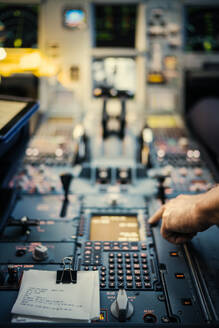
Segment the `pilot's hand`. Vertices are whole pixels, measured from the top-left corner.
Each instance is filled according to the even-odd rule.
[[[177,244],[184,243],[188,241],[197,234],[196,233],[204,230],[210,227],[213,223],[209,221],[208,217],[209,211],[204,209],[202,206],[203,202],[207,201],[206,194],[202,194],[198,195],[181,195],[171,200],[164,205],[149,219],[149,223],[153,225],[157,223],[162,218],[161,231],[162,236],[170,242]]]

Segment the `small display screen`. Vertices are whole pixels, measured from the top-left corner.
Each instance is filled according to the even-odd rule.
[[[138,221],[136,216],[118,216],[114,215],[110,216],[105,215],[101,216],[94,216],[91,218],[90,233],[90,240],[103,241],[139,241],[140,239],[139,232]]]
[[[85,13],[82,9],[78,9],[70,8],[64,10],[64,26],[70,28],[82,28],[86,26],[86,17]]]
[[[93,89],[93,96],[98,97],[113,97],[117,98],[122,97],[132,98],[135,96],[137,80],[136,82],[136,63],[135,58],[131,57],[106,57],[104,58],[96,58],[93,60],[92,67]]]
[[[94,7],[95,34],[95,47],[126,47],[135,48],[135,30],[136,26],[137,4],[96,4]]]
[[[185,51],[202,52],[210,52],[219,51],[219,6],[191,6],[189,5],[185,7]]]
[[[22,111],[27,104],[26,102],[20,102],[10,101],[0,100],[0,130],[4,127],[18,114]]]
[[[38,25],[39,5],[32,5],[28,4],[23,5],[19,4],[0,4],[0,47],[11,48],[37,48],[38,29]]]

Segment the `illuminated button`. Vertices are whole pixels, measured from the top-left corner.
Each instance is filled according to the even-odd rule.
[[[88,271],[89,269],[88,265],[87,267],[86,265],[84,268],[85,271]]]
[[[114,263],[114,259],[110,258],[109,261],[110,264],[113,264]]]
[[[134,253],[133,256],[133,258],[138,258],[138,253]]]
[[[176,273],[175,276],[177,279],[184,279],[185,277],[186,276],[182,273]]]
[[[134,274],[139,276],[140,274],[140,270],[134,270]]]
[[[122,256],[122,253],[118,253],[117,256],[119,258],[123,257]]]
[[[132,282],[127,282],[127,288],[132,288],[133,286]]]
[[[144,285],[145,288],[151,288],[151,284],[149,282],[145,282]]]
[[[117,273],[118,271],[118,275],[123,275],[123,270],[118,270]]]
[[[101,255],[97,254],[96,254],[92,257],[96,260],[97,260],[101,258]]]
[[[106,278],[105,277],[101,277],[101,282],[105,282],[106,280]]]
[[[110,264],[109,267],[110,269],[114,269],[115,265],[114,267],[114,264]]]
[[[188,171],[187,168],[183,167],[179,169],[179,174],[180,172],[181,176],[187,176],[188,175]]]
[[[118,246],[114,246],[111,248],[115,251],[120,251],[120,247]]]
[[[109,270],[109,275],[115,276],[113,275],[115,275],[115,271],[113,270]]]
[[[106,272],[102,271],[101,274],[102,277],[105,277],[106,276]]]
[[[101,242],[95,242],[94,245],[97,246],[101,246]]]
[[[111,248],[110,246],[104,246],[104,251],[108,251],[112,249]]]
[[[141,258],[147,258],[147,254],[145,253],[141,253]]]
[[[140,265],[138,264],[134,264],[134,269],[140,269]]]
[[[109,279],[110,282],[114,282],[115,280],[114,276],[110,276]]]
[[[105,321],[105,312],[101,312],[99,318],[100,321]]]
[[[147,264],[143,264],[142,267],[144,270],[147,270],[148,267]]]
[[[110,246],[110,242],[104,242],[104,244],[103,242],[104,246]]]
[[[134,258],[133,261],[134,264],[138,264],[139,263],[139,259],[138,258]]]
[[[113,245],[114,246],[119,246],[119,243],[118,242],[114,242]]]
[[[138,251],[138,246],[131,246],[131,250],[134,251]]]
[[[132,263],[130,262],[132,261],[128,258],[126,258],[125,262],[128,264]]]
[[[122,259],[118,258],[117,261],[118,264],[120,264],[124,261]]]
[[[128,242],[122,242],[122,244],[121,242],[122,246],[128,246]]]
[[[93,266],[93,271],[97,271],[98,270],[97,266]]]
[[[91,246],[92,244],[92,242],[89,242],[89,241],[84,244],[87,246]]]
[[[127,281],[132,281],[133,280],[132,275],[127,275],[126,278]]]
[[[104,283],[100,283],[100,287],[103,288],[107,287],[106,286],[106,284]]]
[[[200,168],[198,167],[194,169],[194,174],[197,176],[202,176],[203,174],[203,170]]]
[[[129,247],[127,246],[122,246],[122,250],[127,251],[125,250],[129,250]]]
[[[92,247],[90,246],[85,246],[85,250],[92,250]]]
[[[99,251],[97,250],[101,250],[101,247],[100,246],[96,246],[95,245],[94,250]]]
[[[101,269],[102,271],[106,271],[106,267],[104,266],[102,266]]]
[[[150,274],[149,273],[149,271],[147,270],[143,270],[143,274],[146,275]]]
[[[110,282],[109,284],[109,288],[115,288],[115,283],[114,282]]]
[[[97,260],[95,260],[94,259],[93,264],[98,266],[101,265],[101,261]]]
[[[132,271],[130,270],[126,270],[126,274],[129,275],[133,274],[132,273]]]
[[[188,306],[192,305],[192,300],[188,298],[184,299],[182,299],[182,304],[186,306]]]
[[[126,269],[131,269],[131,265],[130,264],[126,264]]]
[[[90,260],[91,259],[91,255],[85,255],[84,258],[86,260]]]
[[[177,251],[172,251],[171,253],[170,251],[170,256],[174,257],[178,257],[179,255]]]
[[[146,282],[150,282],[150,278],[147,274],[145,277],[144,275],[144,281]]]
[[[136,282],[135,284],[136,288],[142,288],[142,283],[140,282]]]
[[[87,266],[91,265],[91,264],[90,260],[85,260],[84,263],[84,265],[88,265]]]
[[[125,257],[128,258],[130,258],[130,254],[129,253],[125,253]]]
[[[140,276],[135,276],[135,281],[140,282],[138,281],[142,281],[141,280]]]
[[[91,250],[85,250],[84,254],[88,255],[92,253]]]
[[[148,249],[147,248],[147,247],[145,243],[142,243],[141,245],[141,249],[144,250]]]
[[[147,259],[146,258],[142,258],[141,261],[144,265],[145,264],[147,263]]]
[[[114,253],[109,253],[109,257],[112,258],[114,258]]]
[[[122,264],[118,264],[117,267],[118,270],[122,270],[123,269],[123,265]]]

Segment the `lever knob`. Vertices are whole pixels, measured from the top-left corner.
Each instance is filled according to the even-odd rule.
[[[65,198],[67,198],[70,186],[73,176],[71,173],[67,173],[60,175],[60,177],[61,181],[65,196]]]
[[[45,260],[48,256],[48,248],[45,246],[41,245],[37,245],[34,250],[33,255],[33,259],[37,261],[41,261]]]
[[[128,301],[128,298],[125,290],[124,289],[120,289],[118,292],[116,300],[112,303],[111,308],[111,312],[113,316],[121,322],[123,322],[130,318],[132,315],[134,311],[134,308],[131,302]]]

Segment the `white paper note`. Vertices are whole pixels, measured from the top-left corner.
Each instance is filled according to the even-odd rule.
[[[12,313],[14,314],[44,318],[55,319],[61,319],[86,320],[94,319],[99,317],[100,308],[99,291],[99,277],[98,271],[78,271],[77,284],[56,284],[56,271],[30,270],[24,272],[22,283],[16,302],[12,309]]]

